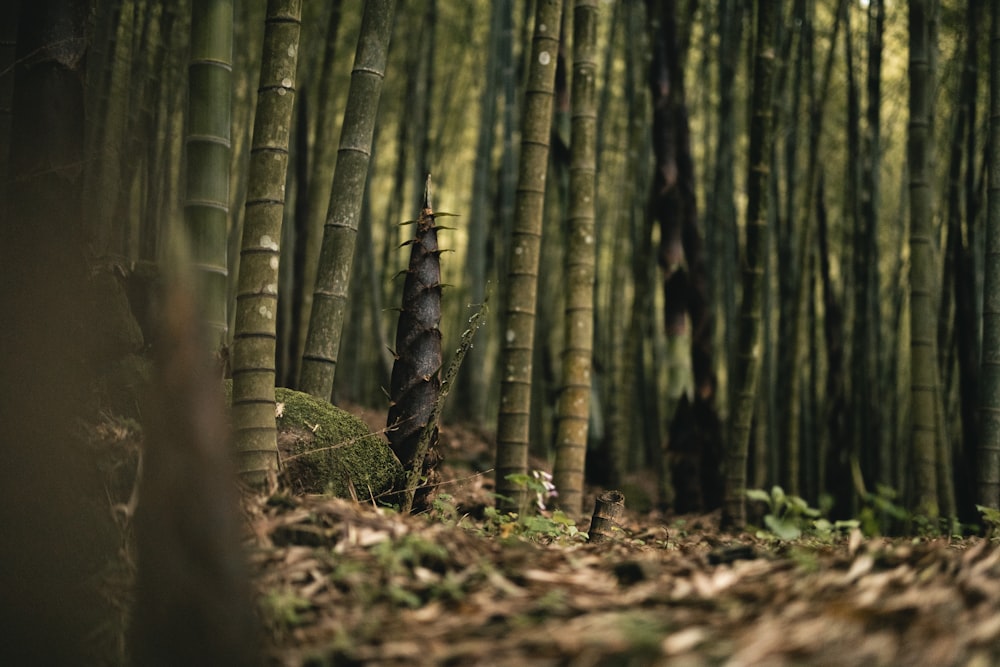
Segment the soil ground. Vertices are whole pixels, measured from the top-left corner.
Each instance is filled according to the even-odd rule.
[[[268,657],[274,665],[726,665],[954,665],[985,666],[1000,664],[1000,550],[988,539],[866,539],[857,531],[785,542],[759,534],[720,534],[717,515],[672,517],[628,512],[616,539],[595,545],[545,514],[533,524],[504,522],[492,514],[489,443],[469,429],[444,429],[441,439],[446,461],[433,510],[409,517],[368,504],[318,497],[259,498],[248,505],[253,531],[252,563],[268,634]]]

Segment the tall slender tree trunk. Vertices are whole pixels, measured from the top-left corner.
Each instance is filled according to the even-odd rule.
[[[762,354],[762,305],[764,293],[764,267],[768,250],[767,198],[773,137],[772,114],[773,77],[776,58],[774,40],[777,5],[767,0],[757,0],[756,5],[756,41],[754,61],[749,158],[746,250],[743,277],[743,298],[740,310],[739,364],[736,379],[737,388],[733,413],[731,437],[726,463],[726,481],[722,520],[723,527],[742,529],[746,522],[746,480],[749,439],[758,387]]]
[[[250,170],[237,290],[235,327],[231,358],[233,379],[232,414],[239,472],[249,484],[260,486],[266,483],[268,472],[278,470],[275,404],[275,361],[279,265],[291,122],[294,105],[302,0],[267,0],[262,64],[250,160]]]
[[[937,454],[937,427],[935,419],[937,413],[938,389],[935,300],[937,293],[935,247],[932,214],[931,172],[929,166],[931,146],[931,126],[930,92],[932,85],[930,69],[930,0],[909,0],[909,116],[907,151],[910,180],[910,224],[911,380],[914,504],[916,511],[925,516],[934,517],[938,515]]]
[[[157,142],[146,164],[146,180],[150,185],[141,222],[138,227],[136,243],[138,256],[141,260],[153,262],[157,258],[164,230],[168,225],[168,221],[175,219],[178,194],[181,190],[179,171],[175,166],[181,162],[183,151],[182,142],[176,139],[162,143]],[[164,47],[165,55],[161,63],[162,69],[153,72],[163,71],[175,73],[171,76],[157,77],[151,98],[157,101],[152,136],[175,136],[180,134],[173,129],[182,107],[184,81],[178,61],[173,44],[169,40]],[[172,36],[175,42],[180,42],[182,31],[173,28],[182,22],[180,8],[168,5],[163,7],[163,15],[159,33]]]
[[[517,511],[521,504],[525,489],[507,476],[526,473],[531,411],[531,395],[539,262],[551,131],[556,68],[560,35],[562,0],[537,0],[534,34],[524,105],[520,161],[514,223],[507,279],[508,300],[504,319],[501,364],[501,392],[497,430],[496,490],[498,508]]]
[[[966,49],[958,93],[958,103],[948,170],[947,218],[947,260],[952,272],[951,284],[954,301],[953,331],[958,375],[958,395],[960,430],[949,429],[949,439],[952,444],[959,515],[965,522],[974,520],[975,453],[979,434],[979,382],[980,350],[975,302],[975,263],[973,245],[977,223],[977,204],[975,195],[968,194],[976,189],[966,184],[975,180],[976,160],[974,156],[964,155],[964,151],[978,152],[974,138],[976,131],[975,111],[977,94],[979,27],[982,11],[981,3],[969,3],[966,12]]]
[[[536,338],[533,361],[531,430],[529,435],[530,453],[549,457],[556,437],[558,396],[561,388],[561,372],[560,359],[563,351],[565,318],[563,293],[566,252],[569,245],[568,226],[564,222],[569,205],[570,191],[571,77],[572,56],[568,36],[572,34],[573,0],[564,0],[561,14],[560,41],[555,78],[552,136],[543,216],[545,231],[541,243],[535,324]]]
[[[231,101],[233,51],[233,0],[207,0],[192,4],[188,111],[185,221],[197,277],[197,291],[211,338],[209,345],[214,350],[220,350],[228,340],[228,236],[230,207]]]
[[[863,219],[865,238],[860,241],[867,257],[859,279],[863,281],[865,290],[863,316],[867,321],[862,344],[867,360],[867,376],[865,386],[873,407],[875,397],[888,388],[883,382],[883,345],[881,333],[882,314],[880,304],[880,273],[877,269],[881,255],[879,248],[879,229],[881,154],[881,69],[885,15],[884,0],[871,0],[868,9],[867,44],[868,55],[866,81],[867,104],[865,133],[862,139],[861,214]],[[867,428],[869,436],[865,446],[867,466],[878,482],[888,486],[892,462],[886,457],[888,440],[885,436],[888,422],[886,409],[876,410],[869,407],[870,422]]]
[[[736,273],[739,251],[739,237],[735,199],[736,127],[735,82],[743,38],[743,16],[745,12],[745,0],[721,0],[718,6],[719,17],[718,76],[718,133],[712,182],[713,196],[708,198],[706,204],[706,227],[710,251],[709,256],[714,265],[715,284],[712,296],[714,303],[719,304],[721,334],[715,338],[720,349],[729,350],[735,346],[737,280]],[[734,371],[732,360],[735,355],[726,355],[726,393],[721,397],[727,411],[733,403],[732,394]]]
[[[594,327],[594,288],[596,269],[595,219],[597,110],[596,105],[597,63],[597,40],[599,9],[597,0],[575,0],[573,23],[573,65],[569,216],[569,246],[566,253],[565,328],[562,364],[562,390],[558,405],[554,482],[559,493],[559,506],[572,516],[582,513],[582,498],[590,413]]]
[[[347,400],[367,405],[381,405],[386,397],[385,390],[390,385],[395,346],[388,337],[387,326],[382,320],[385,315],[396,315],[396,310],[383,308],[384,298],[383,287],[386,282],[376,261],[376,245],[375,234],[379,228],[375,225],[372,205],[371,180],[366,187],[358,232],[345,329],[342,337],[344,345],[335,380],[333,394],[336,400]],[[378,152],[380,127],[376,126],[373,145],[372,173],[377,173],[379,158]],[[394,230],[399,221],[394,221],[381,229]],[[390,240],[383,245],[397,247]]]
[[[300,388],[301,365],[307,336],[319,261],[320,249],[337,160],[336,143],[341,124],[331,111],[335,106],[338,89],[336,84],[337,54],[342,13],[342,0],[332,0],[324,43],[323,55],[318,75],[319,83],[317,91],[315,136],[311,155],[306,224],[308,240],[296,239],[308,245],[303,250],[302,283],[300,287],[302,294],[301,306],[293,310],[292,316],[298,319],[298,325],[292,328],[299,332],[292,344],[291,353],[295,367],[291,387]]]
[[[331,399],[349,288],[357,230],[371,155],[373,134],[379,105],[395,8],[395,0],[369,0],[365,5],[345,112],[332,190],[322,242],[319,266],[301,371],[300,388],[305,392],[324,400]]]
[[[646,160],[627,162],[623,167],[623,186],[620,197],[622,230],[617,232],[615,246],[615,279],[609,291],[613,291],[612,302],[613,342],[609,373],[613,381],[609,404],[608,435],[611,445],[613,464],[611,482],[618,483],[640,458],[645,456],[645,444],[650,433],[645,430],[649,422],[658,427],[658,419],[648,419],[659,403],[655,397],[639,390],[642,375],[642,345],[649,339],[643,335],[642,321],[650,315],[652,308],[643,308],[650,291],[644,287],[651,281],[645,281],[649,243],[643,243],[648,226],[645,214],[643,191],[651,165]],[[624,108],[628,110],[625,139],[629,146],[649,143],[648,113],[640,113],[648,87],[645,82],[644,44],[638,40],[626,40],[625,55]],[[633,34],[641,30],[645,21],[643,4],[631,3],[624,6],[624,34]],[[633,284],[631,298],[622,294],[619,286]]]
[[[133,106],[135,90],[143,90],[144,82],[133,74],[156,48],[146,48],[143,53],[135,53],[132,45],[147,36],[144,28],[151,12],[143,12],[142,7],[124,8],[120,2],[117,7],[97,14],[101,19],[93,26],[94,46],[89,52],[87,65],[88,91],[86,103],[86,153],[92,157],[85,174],[85,206],[88,212],[88,224],[95,247],[102,253],[127,257],[129,241],[135,236],[135,223],[114,208],[128,198],[133,190],[122,170],[132,160],[138,157],[133,146],[125,146],[125,136],[138,140],[138,133],[125,130],[129,123],[142,115],[141,106]],[[142,170],[132,168],[128,173],[136,175]],[[108,197],[109,192],[117,192],[117,197]],[[120,224],[123,216],[130,224]],[[15,9],[18,3],[10,3]]]
[[[871,387],[872,372],[868,345],[868,328],[872,325],[866,309],[868,255],[865,221],[861,208],[862,151],[860,90],[855,75],[854,42],[850,18],[852,13],[849,8],[844,15],[844,43],[848,76],[847,127],[847,159],[844,172],[845,186],[844,200],[845,238],[850,240],[842,254],[845,266],[844,295],[850,331],[845,333],[849,340],[850,386],[849,435],[845,453],[853,469],[864,460],[862,448],[874,441],[870,432],[872,400]],[[850,493],[846,510],[851,516],[855,515],[856,493]]]
[[[818,81],[811,74],[805,78],[809,104],[805,176],[799,199],[798,218],[801,232],[794,261],[799,279],[796,284],[795,301],[796,315],[792,320],[791,344],[799,349],[805,346],[806,335],[804,315],[813,299],[812,280],[809,276],[810,267],[822,271],[829,266],[829,255],[824,255],[818,265],[814,262],[820,225],[818,217],[825,212],[825,199],[819,188],[823,179],[820,146],[839,35],[848,6],[847,0],[839,0],[829,44]],[[844,354],[843,309],[837,299],[828,272],[821,275],[825,310],[823,325],[827,340],[828,358],[838,360],[837,365],[829,364],[827,389],[834,388],[839,394],[828,394],[824,415],[837,430],[822,429],[815,447],[815,462],[823,467],[824,476],[817,474],[820,489],[824,487],[823,478],[832,471],[846,470],[847,459],[844,409],[831,409],[832,404],[842,405],[846,390],[843,363]],[[815,59],[814,37],[815,31],[813,10],[807,6],[802,33],[806,72],[812,72]],[[794,397],[800,395],[803,378],[800,373],[793,373],[789,379],[789,396]],[[794,423],[789,422],[788,437],[800,440],[797,414]],[[845,505],[852,496],[848,493],[836,494],[838,504]],[[828,253],[820,242],[820,254]],[[798,413],[797,406],[789,412]]]
[[[281,245],[284,249],[284,257],[279,274],[279,297],[277,327],[276,386],[292,388],[297,387],[297,369],[301,356],[295,353],[298,349],[297,341],[301,338],[303,305],[306,292],[305,272],[310,239],[309,200],[312,185],[310,181],[309,120],[311,106],[301,80],[296,95],[296,109],[290,141],[290,166],[287,191],[294,202],[293,210],[285,216],[289,224],[283,224]]]
[[[1000,0],[990,2],[991,27],[990,38],[989,101],[990,127],[987,159],[989,179],[988,188],[983,315],[983,332],[981,382],[981,433],[978,456],[978,503],[990,508],[1000,509]]]
[[[848,398],[845,386],[846,376],[840,370],[845,366],[844,308],[834,289],[831,265],[830,237],[825,191],[825,177],[821,174],[817,185],[815,202],[819,271],[821,282],[823,309],[822,323],[826,346],[827,367],[824,406],[820,422],[823,433],[818,462],[821,467],[819,478],[819,488],[828,490],[834,498],[836,510],[851,516],[844,508],[850,506],[854,493],[847,451],[838,438],[846,437],[847,429]]]
[[[500,49],[504,16],[511,8],[503,2],[492,2],[490,12],[490,23],[485,81],[480,100],[480,117],[474,166],[466,263],[466,274],[468,278],[468,302],[470,306],[484,302],[489,273],[488,250],[491,219],[496,220],[499,216],[491,215],[491,183],[494,177],[493,160],[498,112],[498,97],[497,84],[501,76],[501,63],[503,59]],[[489,345],[481,341],[468,352],[467,362],[478,371],[471,373],[464,373],[459,376],[462,400],[458,407],[465,417],[476,423],[485,422],[486,404],[491,376],[487,355]],[[462,331],[471,312],[460,310]]]
[[[801,432],[803,406],[807,394],[801,390],[804,374],[808,372],[805,339],[808,311],[797,299],[800,290],[804,290],[810,279],[807,266],[796,263],[799,247],[809,235],[808,222],[798,215],[797,200],[801,183],[800,154],[800,112],[803,100],[803,79],[813,73],[806,69],[806,46],[812,44],[805,34],[813,28],[804,0],[796,0],[793,6],[792,25],[783,44],[782,58],[792,60],[793,46],[797,57],[780,69],[788,79],[787,71],[792,70],[787,92],[779,87],[774,100],[783,120],[774,120],[788,128],[783,134],[783,151],[775,150],[783,159],[774,163],[783,165],[784,193],[778,193],[778,177],[774,178],[775,206],[779,222],[776,232],[777,261],[782,270],[777,272],[778,294],[779,338],[781,345],[764,348],[773,351],[776,358],[775,390],[783,405],[776,418],[777,424],[773,432],[779,437],[781,462],[778,479],[788,493],[801,496],[800,488],[803,452]],[[788,102],[778,103],[787,94]]]
[[[671,397],[677,402],[671,421],[664,474],[670,474],[675,493],[675,509],[680,512],[698,511],[718,505],[721,500],[721,429],[715,410],[716,381],[712,356],[712,313],[708,307],[706,270],[697,220],[695,180],[684,79],[683,31],[677,22],[677,7],[672,0],[648,3],[654,55],[650,72],[650,83],[653,102],[653,142],[656,164],[650,199],[650,216],[659,222],[661,241],[658,260],[664,277],[664,323],[667,338],[678,343],[690,339],[690,350],[678,349],[678,364],[691,369],[693,392],[685,387]]]
[[[495,0],[502,5],[506,5],[507,12],[503,14],[500,44],[501,68],[500,80],[503,93],[501,109],[501,156],[497,199],[498,223],[494,232],[493,240],[495,249],[494,266],[498,276],[502,276],[509,265],[509,251],[513,230],[518,174],[519,148],[513,140],[519,131],[518,105],[519,101],[518,60],[515,50],[514,37],[513,0]],[[497,312],[506,312],[506,297],[504,289],[498,294]],[[498,328],[490,327],[487,332]]]

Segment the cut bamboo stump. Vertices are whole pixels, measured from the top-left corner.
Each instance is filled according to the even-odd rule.
[[[595,507],[591,522],[588,541],[592,543],[600,543],[613,539],[615,532],[622,530],[620,522],[624,509],[625,498],[624,494],[616,490],[610,490],[597,497],[595,501]]]

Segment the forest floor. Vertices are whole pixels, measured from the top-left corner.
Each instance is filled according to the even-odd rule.
[[[720,534],[717,515],[673,517],[628,512],[619,538],[593,545],[570,527],[544,518],[532,524],[505,522],[485,509],[492,504],[490,475],[474,472],[490,446],[472,430],[444,429],[441,440],[446,462],[437,499],[425,514],[406,516],[368,504],[318,497],[263,499],[249,507],[255,538],[252,566],[269,635],[269,657],[274,664],[471,665],[728,665],[1000,665],[1000,550],[986,539],[866,539],[857,530],[784,542],[759,534]]]

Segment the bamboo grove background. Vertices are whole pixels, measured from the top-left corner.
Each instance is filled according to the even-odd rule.
[[[980,380],[987,207],[991,3],[882,0],[600,1],[596,25],[595,280],[587,478],[606,485],[654,478],[657,502],[684,512],[719,507],[723,499],[722,466],[739,403],[740,325],[753,173],[768,171],[752,258],[761,278],[758,390],[742,419],[748,443],[746,487],[781,487],[818,505],[829,496],[838,515],[855,516],[877,496],[934,516],[975,520],[980,436]],[[535,12],[533,0],[462,2],[397,0],[378,109],[333,394],[334,401],[385,408],[404,253],[411,229],[397,224],[418,215],[427,173],[434,175],[435,208],[460,215],[441,236],[444,293],[441,329],[447,359],[476,309],[491,294],[491,314],[463,368],[445,417],[496,432],[506,303],[524,90]],[[227,300],[236,297],[240,238],[245,224],[265,20],[264,1],[232,3],[232,65],[216,80],[231,88],[231,136],[200,145],[184,139],[197,111],[187,109],[190,53],[211,43],[192,40],[191,1],[100,0],[87,4],[82,163],[86,247],[93,260],[139,267],[163,259],[168,232],[195,214],[184,194],[208,179],[183,168],[194,152],[228,140],[232,148],[220,207],[228,245]],[[332,0],[303,3],[283,217],[277,322],[278,386],[297,386],[363,4]],[[569,216],[573,2],[564,2],[541,244],[531,394],[530,453],[552,463],[562,371]],[[773,139],[751,169],[755,57],[764,38],[773,57],[768,115]],[[9,147],[14,34],[4,34],[0,58],[0,146]],[[3,3],[0,30],[10,33],[18,3]]]

